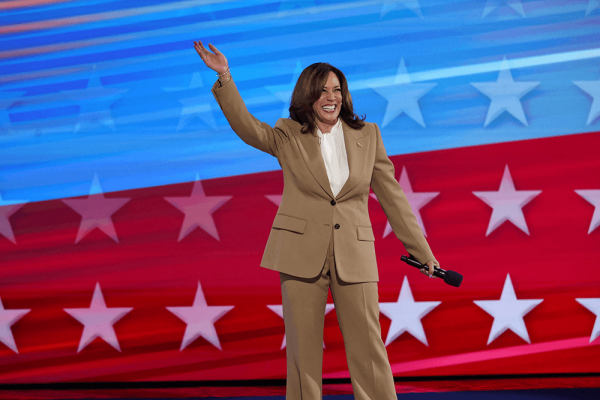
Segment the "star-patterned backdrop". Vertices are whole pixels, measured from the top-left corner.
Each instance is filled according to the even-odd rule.
[[[0,383],[44,382],[275,379],[285,378],[285,339],[278,274],[258,266],[284,188],[277,160],[246,145],[233,134],[210,92],[215,73],[204,67],[192,48],[192,40],[214,43],[228,58],[232,73],[250,112],[270,125],[286,115],[291,91],[302,69],[314,62],[328,61],[346,73],[356,112],[379,125],[398,179],[441,266],[462,273],[465,279],[459,289],[428,279],[398,259],[406,251],[393,234],[374,193],[369,204],[380,274],[379,297],[383,338],[395,376],[600,373],[600,0],[513,0],[237,1],[25,0],[0,3]],[[343,342],[330,296],[325,312],[324,378],[348,378]]]

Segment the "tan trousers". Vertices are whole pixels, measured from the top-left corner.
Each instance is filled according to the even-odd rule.
[[[319,276],[311,279],[304,279],[280,273],[284,322],[286,335],[287,377],[286,400],[313,400],[322,399],[322,372],[324,319],[328,290],[331,289],[339,325],[343,335],[348,365],[355,399],[360,400],[388,400],[397,399],[392,373],[384,344],[382,340],[379,319],[378,290],[376,282],[356,283],[343,283],[336,274],[332,237],[324,267]]]

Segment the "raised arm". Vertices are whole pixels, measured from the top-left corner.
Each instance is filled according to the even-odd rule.
[[[227,59],[214,45],[209,44],[210,51],[205,48],[200,40],[194,43],[195,49],[206,65],[217,73],[218,79],[211,90],[234,132],[246,143],[273,156],[277,156],[278,151],[288,140],[285,130],[285,119],[280,119],[274,128],[260,121],[249,113],[231,77]]]
[[[434,265],[439,266],[424,236],[415,216],[405,195],[395,178],[394,165],[388,157],[378,127],[376,126],[377,143],[376,158],[371,182],[371,186],[377,198],[385,213],[396,236],[404,245],[407,251],[411,254],[420,262],[428,265],[430,271],[422,270],[426,275],[432,276]]]

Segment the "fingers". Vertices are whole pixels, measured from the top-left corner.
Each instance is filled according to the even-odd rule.
[[[438,266],[439,264],[436,260],[432,260],[428,262],[427,262],[425,266],[422,268],[422,272],[427,275],[431,278],[437,278],[437,276],[434,276],[435,266]]]
[[[203,60],[204,58],[204,54],[206,51],[207,50],[203,47],[201,42],[199,40],[198,42],[194,42],[194,47],[198,54]]]
[[[209,43],[209,48],[217,55],[222,55],[222,53],[213,45]]]
[[[434,274],[434,266],[433,264],[429,266],[429,269],[428,274],[430,278],[438,278],[432,274]]]
[[[217,72],[221,76],[225,74],[228,70],[227,60],[223,54],[213,45],[209,43],[209,47],[212,51],[212,52],[208,50],[204,47],[202,42],[199,40],[194,42],[194,47],[200,57],[209,68]]]
[[[194,46],[199,55],[202,57],[207,55],[211,53],[205,48],[200,40],[196,41],[198,42],[194,41]]]

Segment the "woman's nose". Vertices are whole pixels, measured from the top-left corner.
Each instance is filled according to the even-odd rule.
[[[327,98],[333,100],[335,99],[335,95],[333,91],[329,92],[327,92]]]

